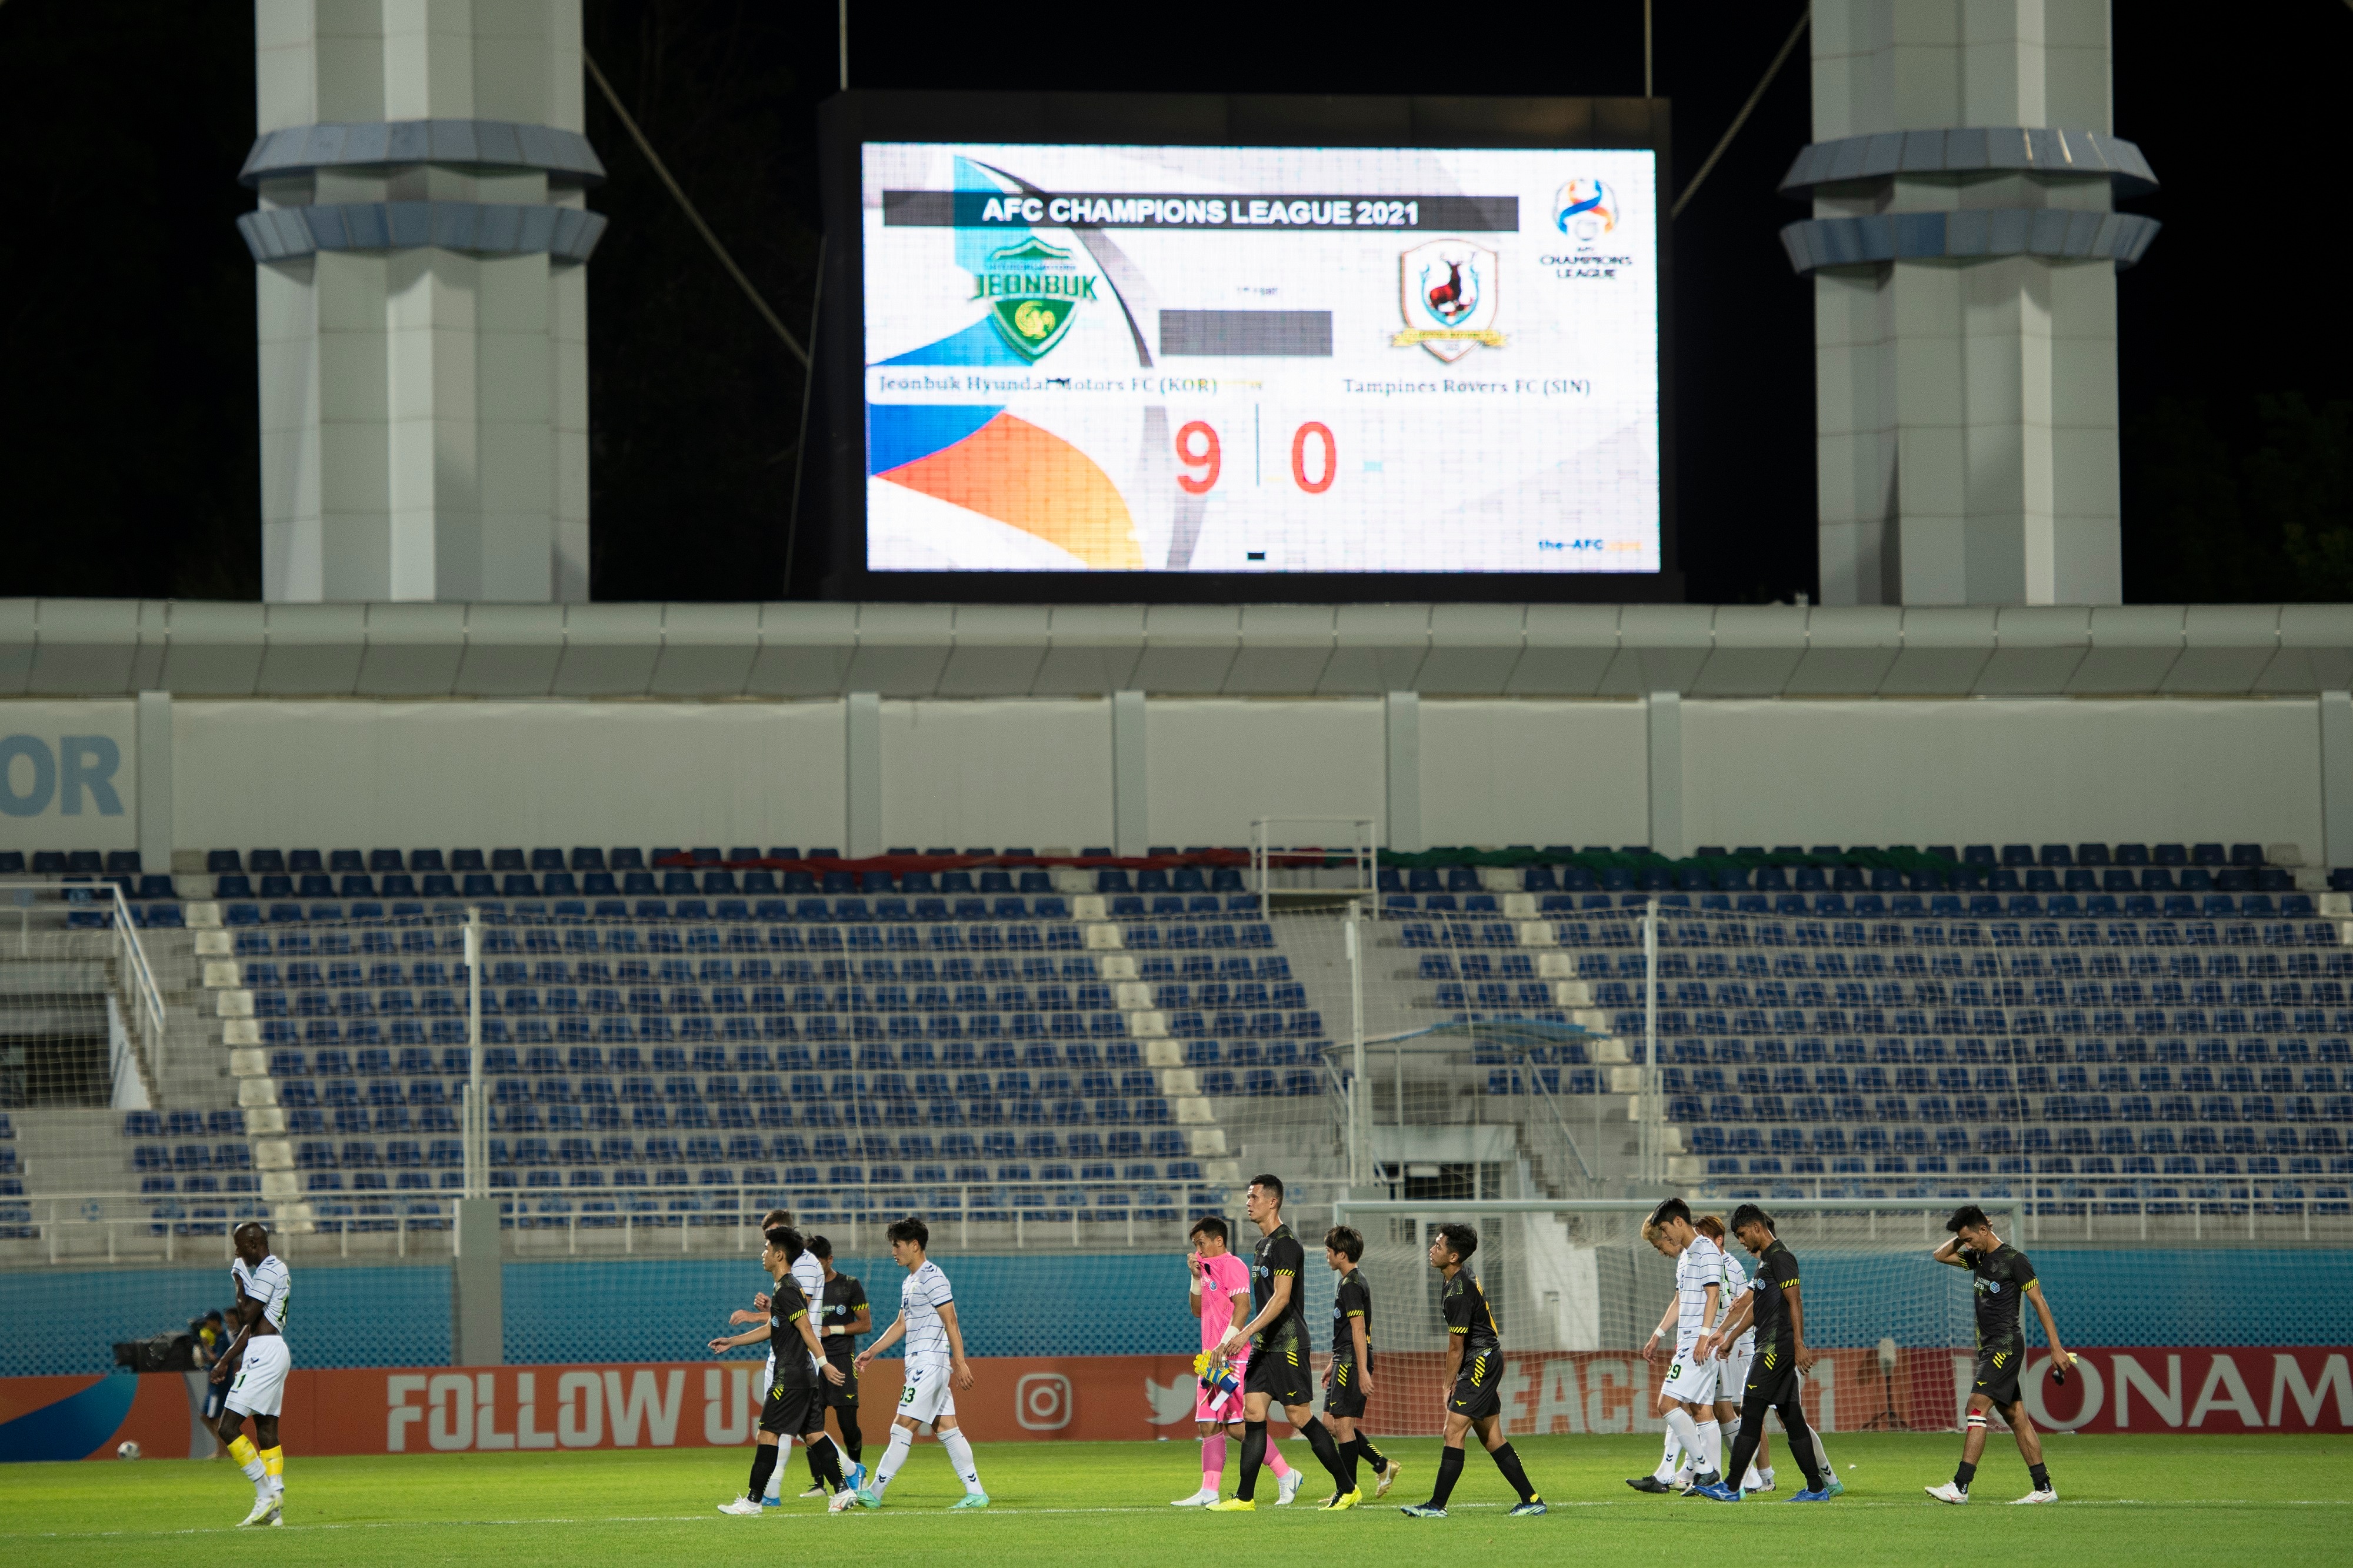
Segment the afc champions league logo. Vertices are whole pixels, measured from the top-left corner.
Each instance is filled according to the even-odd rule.
[[[1496,330],[1499,255],[1495,250],[1462,238],[1438,238],[1406,250],[1401,257],[1401,308],[1406,328],[1392,337],[1392,347],[1421,346],[1442,362],[1451,363],[1479,346],[1503,348],[1505,337]]]
[[[1573,177],[1562,185],[1555,197],[1555,222],[1560,233],[1580,241],[1591,241],[1614,230],[1620,212],[1616,192],[1599,178]]]

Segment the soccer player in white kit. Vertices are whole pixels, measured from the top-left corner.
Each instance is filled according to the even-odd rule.
[[[926,1258],[928,1229],[922,1218],[910,1216],[892,1223],[886,1231],[894,1259],[906,1270],[900,1317],[856,1358],[860,1373],[879,1352],[904,1337],[904,1381],[889,1444],[869,1486],[838,1493],[829,1506],[838,1512],[853,1502],[870,1509],[880,1508],[882,1496],[909,1456],[919,1426],[931,1426],[965,1488],[952,1509],[986,1509],[991,1500],[981,1487],[971,1447],[956,1424],[954,1390],[970,1390],[976,1380],[966,1360],[952,1289],[944,1273]]]
[[[1655,1363],[1661,1341],[1671,1324],[1675,1331],[1673,1355],[1658,1396],[1658,1409],[1668,1424],[1670,1448],[1680,1443],[1695,1473],[1691,1487],[1716,1485],[1721,1432],[1714,1407],[1719,1363],[1695,1354],[1700,1339],[1712,1331],[1724,1306],[1724,1256],[1721,1249],[1694,1228],[1686,1203],[1669,1197],[1654,1209],[1647,1227],[1660,1251],[1676,1258],[1676,1293],[1641,1352],[1644,1360]],[[1662,1457],[1659,1473],[1628,1481],[1639,1491],[1672,1491],[1671,1457]]]
[[[212,1370],[211,1381],[229,1383],[217,1430],[221,1441],[255,1488],[255,1504],[239,1527],[263,1524],[283,1526],[283,1457],[277,1430],[290,1356],[283,1332],[291,1286],[288,1267],[269,1253],[267,1231],[259,1223],[248,1221],[234,1232],[235,1340]],[[247,1417],[251,1416],[259,1447],[243,1433]]]
[[[805,1247],[791,1264],[790,1276],[809,1303],[822,1302],[825,1280],[823,1262]],[[770,1300],[765,1292],[754,1297],[754,1310],[738,1310],[730,1316],[730,1325],[767,1322]],[[852,1490],[863,1483],[866,1473],[862,1466],[850,1462],[846,1454],[838,1455],[838,1465],[845,1482],[844,1491]],[[782,1464],[770,1472],[762,1501],[763,1508],[781,1508]],[[790,1212],[780,1207],[768,1211],[761,1222],[763,1233],[781,1227],[794,1228]],[[775,1352],[772,1347],[764,1364],[762,1389],[773,1387],[776,1382]],[[821,1432],[815,1435],[816,1440],[832,1442],[831,1435]],[[821,1364],[814,1369],[822,1373]]]

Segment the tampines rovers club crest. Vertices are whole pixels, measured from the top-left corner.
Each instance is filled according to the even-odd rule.
[[[1495,250],[1461,238],[1436,238],[1405,251],[1401,258],[1401,306],[1406,328],[1393,336],[1392,346],[1420,346],[1450,364],[1480,345],[1500,349],[1506,340],[1494,327],[1498,309],[1499,256]]]

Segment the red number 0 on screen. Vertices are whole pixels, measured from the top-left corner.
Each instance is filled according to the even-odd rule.
[[[1206,493],[1217,483],[1221,468],[1221,448],[1216,431],[1208,423],[1197,420],[1187,423],[1180,428],[1176,439],[1176,453],[1185,467],[1205,469],[1200,478],[1179,474],[1176,481],[1186,492],[1197,495]],[[1194,438],[1198,436],[1200,439],[1198,447]]]
[[[1319,422],[1309,422],[1300,426],[1295,434],[1292,447],[1291,463],[1294,480],[1302,490],[1310,494],[1321,494],[1331,487],[1336,475],[1336,446],[1333,434],[1326,426]],[[1323,446],[1322,478],[1312,481],[1308,479],[1305,462],[1305,451],[1310,437],[1320,437]]]

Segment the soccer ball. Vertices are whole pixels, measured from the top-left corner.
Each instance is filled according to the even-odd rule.
[[[117,1458],[124,1460],[137,1460],[141,1456],[142,1451],[139,1444],[135,1441],[127,1440],[120,1444],[116,1451]]]

